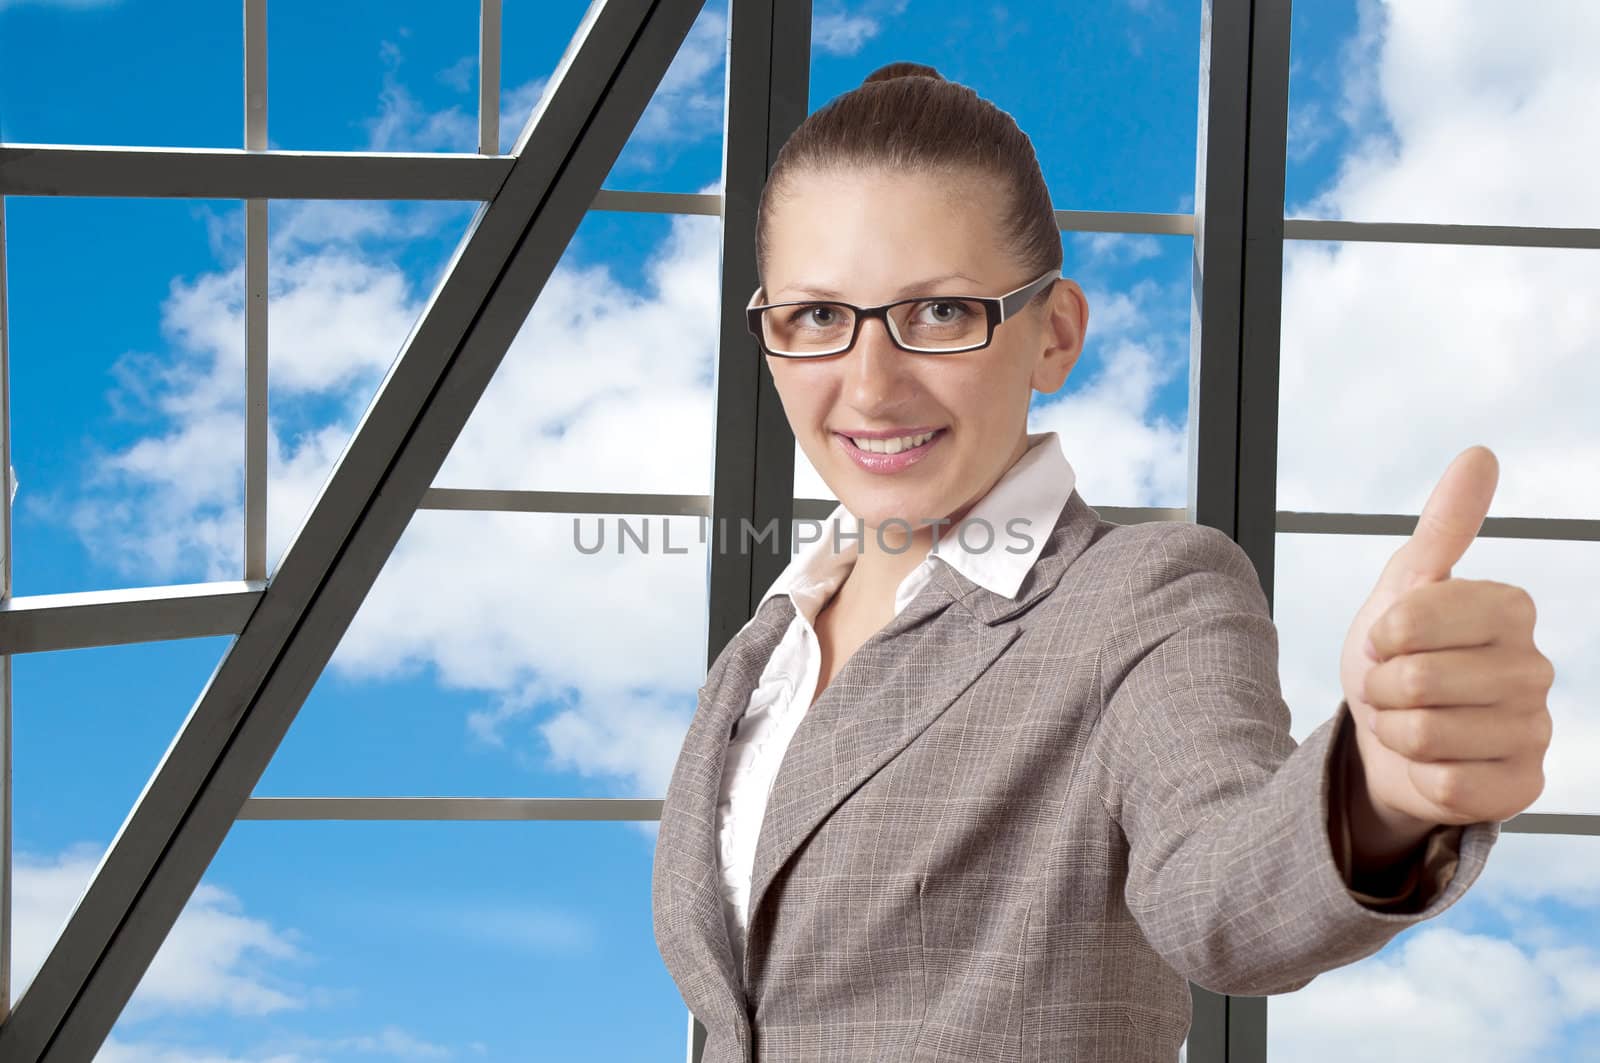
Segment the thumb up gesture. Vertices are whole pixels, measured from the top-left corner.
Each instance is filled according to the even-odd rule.
[[[1532,804],[1544,789],[1543,759],[1553,733],[1546,699],[1554,678],[1552,663],[1534,646],[1535,605],[1525,589],[1500,582],[1452,578],[1451,571],[1478,533],[1497,485],[1498,463],[1490,449],[1475,445],[1455,457],[1431,493],[1412,536],[1392,555],[1349,630],[1341,655],[1341,684],[1352,713],[1369,809],[1361,809],[1352,822],[1382,836],[1354,839],[1358,849],[1396,851],[1438,826],[1507,820]]]

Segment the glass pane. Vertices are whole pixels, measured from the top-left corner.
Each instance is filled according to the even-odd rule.
[[[1193,207],[1199,66],[1200,5],[1171,3],[1085,4],[1054,0],[1023,5],[956,5],[932,18],[927,7],[886,0],[858,4],[818,3],[813,21],[810,110],[859,85],[871,71],[890,62],[911,59],[935,66],[945,78],[965,84],[1012,116],[1033,143],[1057,209],[1187,212]]]
[[[700,518],[420,511],[411,521],[257,788],[257,795],[381,795],[659,797],[664,794],[705,674],[707,546],[699,541]]]
[[[1590,944],[1596,939],[1600,873],[1600,838],[1506,834],[1496,842],[1485,870],[1461,900],[1441,915],[1406,929],[1371,957],[1324,973],[1298,992],[1268,998],[1268,1059],[1313,1063],[1502,1063],[1543,1060],[1594,1061],[1600,1040],[1600,1007],[1593,988],[1600,980],[1600,958]]]
[[[727,3],[706,2],[603,184],[604,188],[662,192],[713,193],[721,190],[727,43]]]
[[[31,981],[106,852],[233,639],[213,638],[20,654],[13,657],[13,886],[12,999],[16,1000]]]
[[[105,145],[239,147],[243,145],[243,25],[241,4],[188,3],[165,0],[130,0],[126,2],[2,3],[0,11],[0,141]]]
[[[711,479],[712,381],[720,315],[720,221],[717,217],[592,211],[586,215],[443,466],[436,485],[460,488],[708,494]]]
[[[274,147],[311,150],[475,153],[478,149],[478,72],[480,24],[478,3],[431,4],[421,0],[366,0],[341,4],[339,18],[329,18],[326,6],[304,0],[271,0],[268,6],[270,143]],[[524,27],[521,38],[504,36],[503,55],[526,51],[542,63],[541,74],[554,68],[584,9],[575,3],[542,3],[531,5],[507,4],[510,11],[535,13],[538,23]],[[508,145],[532,109],[526,84],[507,82],[502,93],[501,136]]]
[[[1593,195],[1593,175],[1600,152],[1600,128],[1588,118],[1600,93],[1600,70],[1593,61],[1600,44],[1600,10],[1585,0],[1554,0],[1536,5],[1363,3],[1340,2],[1296,5],[1292,25],[1287,216],[1361,221],[1580,227],[1600,225],[1600,206]]]
[[[237,578],[242,569],[244,428],[243,271],[234,233],[243,233],[242,203],[207,201],[13,197],[6,200],[13,458],[18,483],[14,535],[16,594],[34,594]],[[93,273],[85,275],[84,249],[93,248]]]
[[[1076,475],[1077,490],[1090,506],[1186,506],[1193,240],[1186,236],[1062,233],[1065,247],[1064,275],[1078,281],[1087,298],[1089,311],[1084,350],[1062,388],[1050,396],[1033,393],[1028,424],[1029,432],[1056,431]]]
[[[1502,469],[1491,516],[1600,518],[1600,481],[1593,472],[1600,457],[1600,423],[1593,415],[1600,384],[1600,313],[1589,293],[1600,289],[1600,258],[1587,251],[1399,244],[1292,242],[1285,245],[1279,414],[1278,507],[1287,510],[1416,513],[1450,460],[1468,446],[1482,443],[1495,451]]]
[[[487,823],[246,822],[236,824],[116,1025],[99,1060],[115,1063],[132,1060],[314,1060],[341,1063],[391,1060],[682,1059],[688,1013],[657,952],[651,922],[650,891],[655,822]]]
[[[1525,588],[1538,604],[1534,643],[1554,663],[1557,678],[1548,699],[1555,732],[1545,762],[1546,787],[1529,811],[1600,813],[1600,782],[1592,768],[1600,752],[1600,673],[1593,650],[1593,588],[1600,585],[1600,545],[1584,542],[1479,538],[1452,572],[1457,579],[1501,581]],[[1277,535],[1274,616],[1281,635],[1280,671],[1285,698],[1294,713],[1294,735],[1299,740],[1333,714],[1342,696],[1338,657],[1352,621],[1373,589],[1384,565],[1405,540],[1389,536],[1281,534]]]
[[[267,558],[270,572],[275,571],[432,296],[479,206],[466,203],[363,201],[272,201],[269,206],[268,376],[269,403]],[[219,277],[206,278],[205,299],[194,299],[192,335],[198,340],[191,355],[203,369],[192,379],[233,378],[243,387],[242,349],[245,335],[241,225],[233,234],[238,244],[226,299],[218,297]],[[199,389],[187,380],[172,407],[182,410],[201,408]],[[242,545],[227,542],[236,555],[231,572],[242,571]],[[236,451],[243,462],[242,424]],[[228,484],[242,501],[242,485]]]
[[[531,115],[590,5],[584,0],[554,0],[538,3],[502,3],[502,18],[500,151],[509,151]],[[475,44],[469,57],[463,57],[458,67],[437,75],[451,84],[463,86],[463,101],[472,102],[469,112],[476,115],[477,49]],[[475,29],[478,5],[473,5]]]

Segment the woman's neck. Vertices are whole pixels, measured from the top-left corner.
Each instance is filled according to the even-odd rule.
[[[896,592],[904,578],[928,557],[938,536],[959,524],[1028,449],[1026,435],[1018,438],[1003,470],[981,495],[962,506],[937,525],[921,522],[908,527],[905,521],[887,521],[881,526],[863,526],[856,559],[844,583],[835,593],[834,600],[845,606],[848,613],[860,613],[879,618],[885,623],[893,615]]]

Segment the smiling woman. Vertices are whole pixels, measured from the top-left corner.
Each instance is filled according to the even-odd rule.
[[[711,667],[664,799],[653,874],[654,931],[666,965],[707,1035],[704,1062],[911,1059],[922,1063],[1032,1058],[1127,1063],[1176,1058],[1191,1022],[1190,984],[1242,996],[1291,992],[1451,905],[1481,872],[1499,826],[1494,819],[1430,831],[1425,852],[1402,851],[1420,836],[1354,839],[1363,873],[1385,852],[1391,877],[1353,875],[1330,841],[1347,837],[1343,781],[1358,749],[1347,704],[1296,747],[1279,687],[1276,628],[1253,563],[1240,545],[1211,526],[1175,521],[1114,525],[1084,503],[1056,433],[1027,431],[1031,396],[1058,391],[1082,353],[1090,311],[1081,286],[1062,276],[1060,231],[1032,145],[1009,115],[926,65],[893,62],[808,117],[780,150],[757,207],[758,280],[746,314],[798,445],[839,502],[824,533],[794,557]],[[1408,887],[1384,896],[1352,889],[1397,881]]]

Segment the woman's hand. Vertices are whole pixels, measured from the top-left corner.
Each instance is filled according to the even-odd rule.
[[[1451,578],[1451,570],[1477,536],[1497,484],[1498,462],[1489,449],[1475,445],[1456,457],[1431,494],[1412,536],[1391,558],[1350,628],[1341,656],[1341,681],[1354,721],[1365,785],[1362,806],[1349,810],[1357,866],[1387,863],[1411,847],[1436,826],[1507,820],[1532,804],[1544,789],[1543,759],[1553,732],[1546,698],[1553,681],[1553,665],[1534,645],[1535,606],[1525,589],[1504,583]]]

